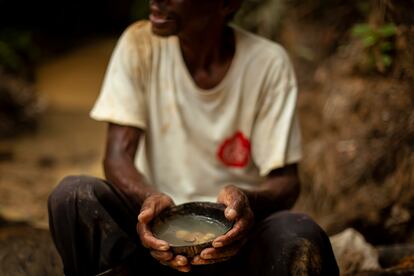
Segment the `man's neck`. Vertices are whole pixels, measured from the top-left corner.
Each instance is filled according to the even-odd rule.
[[[224,78],[232,62],[235,52],[235,38],[234,31],[229,27],[212,28],[207,31],[187,36],[183,35],[179,37],[181,51],[186,65],[195,82],[199,87],[207,89],[214,87]]]

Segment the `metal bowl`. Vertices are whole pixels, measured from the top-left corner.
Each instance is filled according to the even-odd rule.
[[[233,227],[233,222],[228,221],[224,216],[225,205],[216,203],[206,202],[190,202],[170,208],[162,212],[152,223],[151,227],[155,237],[159,238],[161,228],[175,219],[181,216],[191,216],[205,219],[220,225],[221,229],[223,230],[223,234],[228,232]],[[186,245],[179,245],[167,240],[166,241],[170,244],[170,248],[175,255],[183,255],[191,258],[199,254],[204,249],[212,246],[212,241],[215,239],[213,238],[205,242]]]

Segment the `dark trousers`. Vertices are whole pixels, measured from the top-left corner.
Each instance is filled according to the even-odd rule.
[[[101,179],[85,176],[71,176],[65,178],[50,195],[48,204],[50,229],[55,245],[63,260],[65,275],[87,276],[98,274],[113,268],[113,275],[184,275],[158,263],[141,244],[136,231],[137,218],[139,206],[134,206],[114,187]],[[218,264],[203,266],[193,266],[192,271],[186,275],[238,275],[260,276],[273,275],[323,275],[332,276],[339,275],[338,269],[328,237],[320,227],[306,215],[285,211],[276,213],[261,221],[257,222],[247,242],[238,255],[228,261]]]

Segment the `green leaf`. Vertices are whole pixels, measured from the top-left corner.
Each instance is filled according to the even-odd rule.
[[[372,33],[373,31],[371,27],[367,24],[356,24],[352,29],[352,35],[356,37],[363,37],[368,35]]]
[[[363,46],[367,48],[372,46],[376,44],[378,41],[377,37],[373,34],[372,34],[370,35],[369,35],[363,38],[362,40]]]
[[[389,67],[392,63],[392,57],[388,55],[382,55],[382,62],[385,67]]]
[[[16,70],[20,68],[21,64],[21,60],[20,58],[14,50],[6,43],[2,41],[0,41],[0,64],[1,64],[7,68],[14,70]]]
[[[370,3],[368,3],[370,2],[360,1],[356,3],[357,8],[361,13],[366,14],[370,11]]]
[[[390,37],[396,35],[397,31],[397,28],[395,24],[391,23],[383,26],[379,28],[377,32],[380,36],[385,37]]]
[[[6,29],[0,29],[0,63],[9,68],[13,68],[13,70],[17,70],[24,65],[25,61],[22,58],[26,58],[33,62],[40,56],[40,50],[33,41],[31,32],[23,30],[15,29]]]
[[[14,40],[16,47],[18,47],[20,49],[25,49],[30,47],[32,43],[31,35],[28,33],[22,33],[24,32],[15,35],[15,42]]]
[[[392,43],[388,41],[385,41],[381,43],[380,46],[381,52],[388,52],[394,49],[394,47]]]

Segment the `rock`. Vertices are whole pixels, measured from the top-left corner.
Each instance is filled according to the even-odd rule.
[[[364,238],[360,233],[353,229],[350,228],[330,238],[334,253],[338,263],[340,270],[342,274],[347,274],[354,273],[366,270],[372,270],[381,269],[378,261],[378,252],[373,246],[366,242]]]

